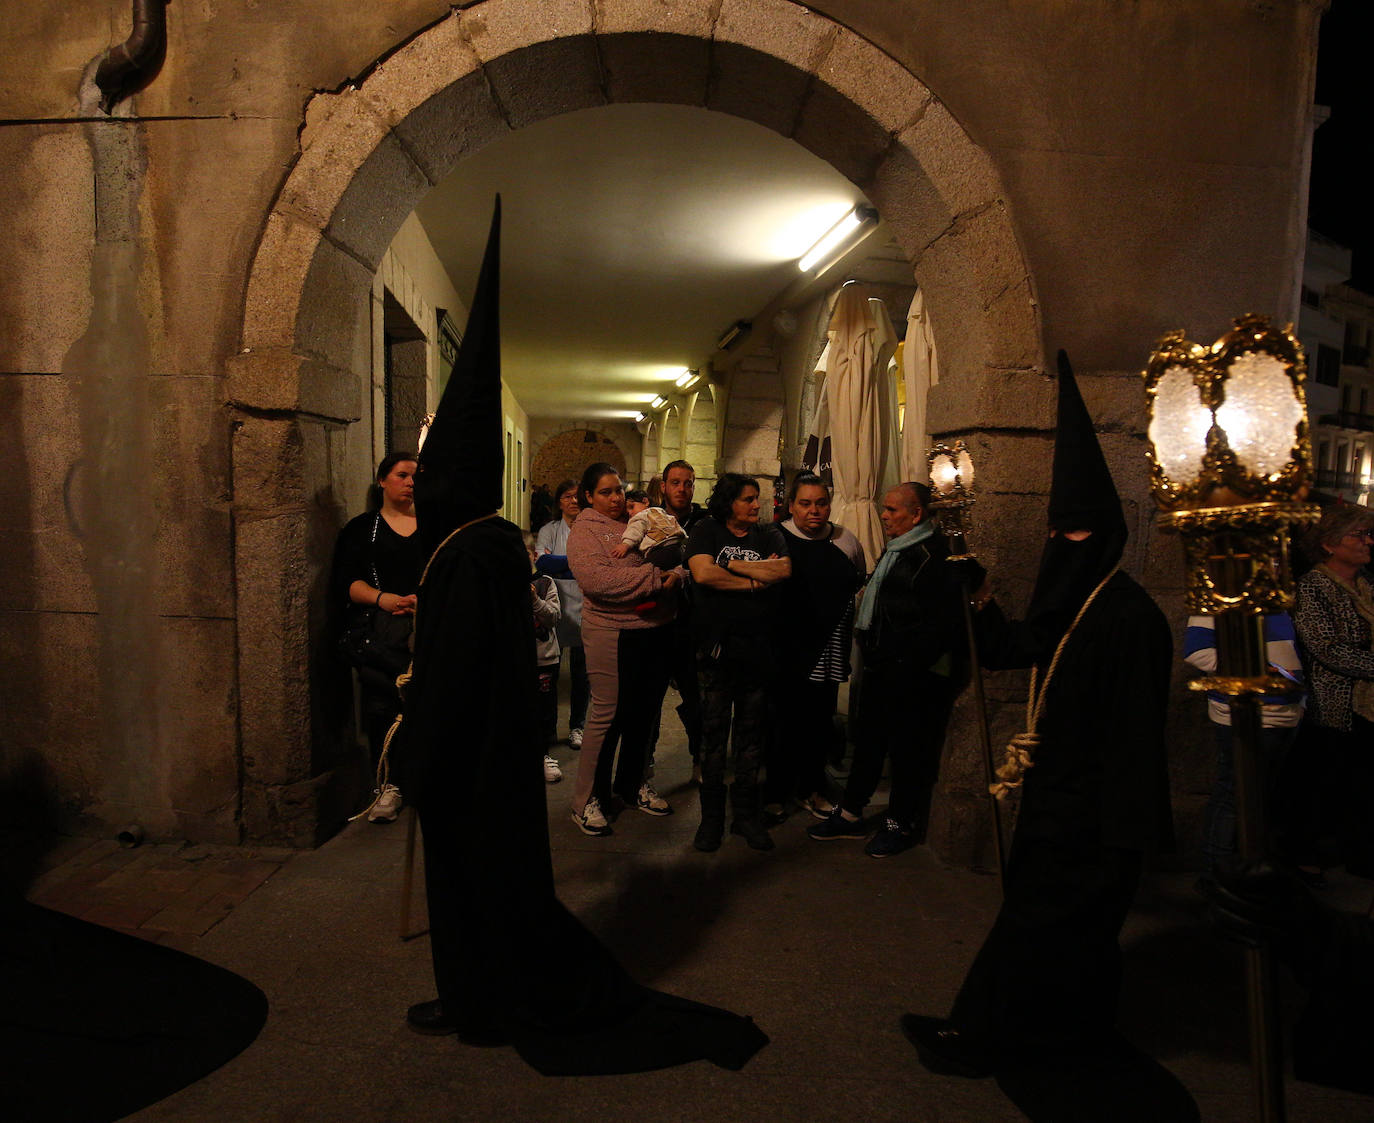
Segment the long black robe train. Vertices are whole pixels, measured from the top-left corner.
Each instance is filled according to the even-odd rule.
[[[423,834],[434,972],[445,1014],[470,1034],[509,1040],[529,1063],[546,1075],[643,1071],[701,1058],[738,1070],[768,1039],[749,1019],[650,990],[632,981],[602,944],[555,898],[540,744],[536,728],[535,655],[526,552],[517,527],[494,516],[464,528],[437,552],[419,589],[413,678],[406,690],[406,714],[397,759],[402,785],[419,812]]]
[[[1048,691],[1034,766],[1026,773],[1017,824],[1006,871],[1004,904],[956,999],[949,1021],[966,1037],[978,1041],[997,1065],[1074,1048],[1112,1030],[1120,977],[1119,933],[1137,887],[1142,854],[1168,845],[1172,835],[1164,734],[1173,641],[1164,614],[1136,582],[1119,571],[1102,590],[1069,640]],[[994,602],[976,617],[981,662],[990,668],[1047,667],[1051,653],[1028,626],[1007,620]]]

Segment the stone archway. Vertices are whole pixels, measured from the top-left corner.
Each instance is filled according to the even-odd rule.
[[[970,426],[976,408],[1035,374],[1042,353],[1033,288],[993,164],[925,84],[889,56],[850,30],[790,0],[722,0],[714,5],[648,5],[632,0],[483,0],[454,11],[392,53],[354,86],[312,98],[306,110],[300,154],[267,217],[247,282],[241,351],[227,362],[226,393],[235,413],[232,468],[244,826],[248,838],[307,841],[329,759],[311,685],[321,614],[316,600],[338,511],[318,497],[340,495],[342,479],[364,472],[369,453],[350,445],[347,426],[361,416],[371,348],[368,296],[375,271],[393,235],[421,197],[460,160],[506,132],[557,114],[617,102],[664,101],[704,107],[753,120],[797,142],[850,178],[876,204],[911,260],[952,377],[941,381],[951,404],[940,430]]]
[[[662,415],[662,427],[660,449],[666,463],[681,458],[684,428],[682,409],[676,404],[670,404]]]
[[[715,398],[710,384],[703,384],[690,401],[687,414],[687,436],[682,457],[694,466],[697,484],[703,495],[708,495],[716,480],[716,461],[719,451]]]

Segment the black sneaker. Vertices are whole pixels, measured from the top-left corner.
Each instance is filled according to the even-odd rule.
[[[836,807],[824,821],[808,828],[806,833],[811,839],[821,841],[841,839],[861,840],[867,837],[868,832],[862,819],[854,820],[845,819],[840,808]]]
[[[872,857],[881,858],[898,854],[912,847],[915,843],[914,831],[910,829],[903,829],[897,821],[891,818],[886,818],[882,827],[865,848],[865,853]]]
[[[775,844],[768,831],[758,819],[752,818],[737,818],[732,821],[731,828],[731,833],[743,836],[751,848],[761,851],[773,850]]]

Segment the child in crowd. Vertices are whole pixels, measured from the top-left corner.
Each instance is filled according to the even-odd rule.
[[[626,508],[630,517],[620,545],[611,550],[612,557],[623,558],[633,549],[637,549],[644,557],[661,570],[670,570],[682,566],[686,535],[675,518],[665,510],[650,505],[648,495],[642,490],[633,489],[626,492]]]
[[[557,689],[561,652],[556,628],[561,616],[561,606],[557,587],[552,578],[534,570],[537,554],[534,534],[522,533],[531,564],[531,594],[536,643],[537,679],[537,693],[540,718],[538,724],[541,736],[541,747],[546,748],[555,740],[557,725]],[[544,776],[547,783],[555,783],[563,778],[559,763],[545,752],[544,759]]]

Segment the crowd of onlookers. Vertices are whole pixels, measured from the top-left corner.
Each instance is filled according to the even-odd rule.
[[[542,603],[541,578],[551,578],[564,595],[558,640],[573,654],[569,744],[580,751],[571,802],[572,820],[588,836],[608,836],[615,816],[628,807],[660,817],[674,810],[653,784],[662,700],[673,684],[700,788],[701,821],[693,845],[707,853],[720,847],[726,827],[758,851],[773,848],[770,829],[801,809],[818,820],[809,833],[816,840],[873,837],[865,850],[877,858],[901,852],[923,838],[947,715],[958,687],[963,654],[958,580],[951,567],[926,564],[946,554],[928,519],[930,494],[922,485],[901,484],[884,497],[882,519],[889,543],[862,598],[868,563],[855,535],[830,521],[831,494],[822,479],[804,472],[795,476],[785,498],[786,520],[760,521],[760,487],[752,477],[728,472],[718,480],[704,509],[696,503],[692,465],[679,459],[643,492],[626,490],[614,466],[590,464],[579,480],[563,480],[550,495],[558,516],[540,528],[533,545],[535,602]],[[825,768],[837,742],[834,722],[840,685],[849,679],[855,616],[868,686],[856,729],[856,755],[844,797],[836,802]],[[891,761],[893,796],[882,824],[867,824],[862,815],[881,779],[885,761]],[[541,673],[546,732],[555,724],[555,677]],[[549,757],[545,777],[561,779],[561,768]]]
[[[674,809],[655,787],[655,752],[664,697],[673,686],[702,798],[697,849],[716,850],[726,827],[757,849],[771,849],[770,829],[800,808],[819,820],[808,832],[815,839],[868,839],[867,852],[879,858],[900,852],[923,838],[946,720],[964,677],[959,584],[952,566],[926,566],[946,554],[929,518],[930,493],[916,483],[895,487],[883,498],[882,519],[888,543],[870,579],[863,549],[853,534],[830,521],[830,489],[814,474],[796,474],[786,495],[786,521],[760,521],[759,487],[752,477],[726,473],[704,507],[695,502],[695,472],[678,459],[643,491],[627,490],[613,465],[592,463],[578,480],[564,480],[536,507],[529,548],[545,780],[562,780],[562,768],[549,752],[557,738],[559,682],[565,659],[569,678],[567,744],[580,754],[571,786],[572,821],[587,835],[606,836],[621,809],[665,817]],[[1332,504],[1302,544],[1311,567],[1300,577],[1296,609],[1263,618],[1269,673],[1288,688],[1264,699],[1259,774],[1269,812],[1270,844],[1315,885],[1333,854],[1322,843],[1333,834],[1348,871],[1374,878],[1374,821],[1363,804],[1374,769],[1374,592],[1368,576],[1374,515],[1362,505]],[[362,720],[376,765],[396,707],[395,677],[406,668],[408,634],[422,567],[412,502],[415,456],[397,452],[380,464],[369,507],[339,535],[333,597],[348,608],[339,644],[360,675]],[[1229,708],[1223,695],[1212,694],[1207,709],[1215,734],[1215,773],[1203,825],[1204,876],[1225,868],[1235,853],[1237,811]],[[825,764],[844,747],[834,725],[839,687],[851,677],[851,641],[857,638],[864,673],[854,689],[854,760],[844,794],[832,790]],[[1214,618],[1198,615],[1188,620],[1184,657],[1203,674],[1216,672]],[[877,831],[862,816],[888,764],[893,794]],[[401,793],[382,776],[368,818],[394,820]]]

